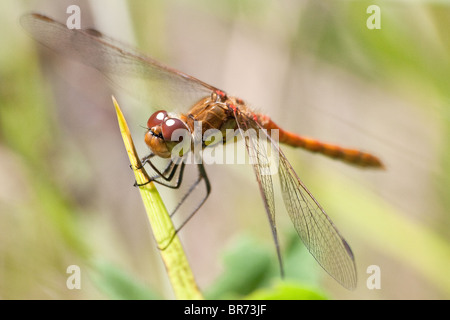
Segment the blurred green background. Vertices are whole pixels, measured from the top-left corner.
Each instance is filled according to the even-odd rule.
[[[134,46],[163,62],[247,100],[254,109],[266,113],[289,130],[327,141],[372,152],[384,160],[386,171],[362,170],[299,150],[283,148],[299,176],[323,206],[352,247],[357,261],[359,281],[356,291],[347,291],[329,277],[303,248],[278,197],[277,221],[286,265],[287,283],[280,283],[270,230],[251,167],[215,165],[206,167],[214,190],[207,202],[180,234],[197,282],[207,298],[450,299],[450,62],[450,1],[336,1],[240,0],[100,1],[76,1],[81,6],[83,23]],[[57,56],[39,46],[27,36],[17,21],[22,14],[34,10],[64,22],[70,1],[24,1],[8,0],[0,2],[0,299],[71,299],[174,298],[150,230],[121,140],[110,96],[114,92],[96,71]],[[125,93],[120,103],[140,135],[152,109],[142,103],[128,101]],[[381,8],[381,29],[369,30],[366,25],[368,5],[376,4]],[[68,265],[81,267],[81,290],[69,290],[66,285]],[[381,289],[369,290],[366,284],[370,264],[381,267]],[[169,208],[173,197],[162,189]]]

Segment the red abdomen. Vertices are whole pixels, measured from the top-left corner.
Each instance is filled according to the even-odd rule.
[[[343,161],[349,164],[356,165],[361,167],[384,168],[382,162],[375,156],[369,153],[354,149],[341,147],[337,145],[326,143],[310,138],[298,135],[294,133],[283,130],[268,117],[269,116],[258,114],[257,117],[261,125],[268,130],[275,129],[279,129],[279,142],[295,147],[299,147],[312,152],[320,153],[326,156]]]

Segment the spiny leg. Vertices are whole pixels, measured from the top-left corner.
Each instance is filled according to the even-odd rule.
[[[198,164],[199,175],[197,180],[192,184],[188,191],[183,197],[180,202],[170,216],[173,216],[177,210],[192,192],[199,184],[201,180],[205,180],[206,191],[205,195],[198,204],[195,208],[183,222],[175,231],[169,240],[168,244],[159,250],[165,250],[171,243],[175,237],[178,233],[187,223],[195,214],[205,202],[209,195],[211,190],[211,186],[204,167],[203,164]]]
[[[181,185],[185,164],[183,161],[181,164],[177,164],[171,159],[168,164],[162,172],[152,163],[150,159],[155,155],[151,154],[142,159],[142,168],[145,164],[149,164],[156,173],[146,182],[142,184],[135,183],[135,186],[142,186],[147,184],[153,181],[167,187],[177,189]],[[173,178],[177,173],[176,180],[175,183],[171,183],[173,180]],[[177,168],[181,167],[178,173],[177,172]],[[158,180],[160,178],[165,181]]]
[[[147,183],[139,185],[140,186],[144,185],[152,181],[161,185],[171,188],[179,188],[182,182],[185,165],[183,161],[181,164],[175,164],[171,159],[165,169],[161,172],[151,161],[151,159],[155,154],[151,154],[142,159],[142,163],[143,167],[147,162],[156,173]],[[207,176],[204,166],[201,163],[197,165],[199,173],[197,180],[192,184],[170,215],[172,218],[177,211],[202,180],[205,180],[206,193],[205,195],[194,209],[178,228],[175,231],[172,236],[171,236],[167,245],[159,249],[164,250],[170,245],[174,238],[200,208],[204,203],[210,194],[211,188],[210,182]],[[176,174],[176,179],[175,184],[170,184],[174,178]],[[168,183],[156,179],[161,178]],[[177,175],[177,170],[180,166],[180,169]]]

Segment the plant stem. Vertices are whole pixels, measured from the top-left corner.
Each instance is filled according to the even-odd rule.
[[[163,260],[174,292],[177,299],[204,299],[197,285],[180,241],[177,235],[175,235],[175,228],[156,188],[152,182],[149,183],[149,177],[137,155],[131,135],[124,117],[117,102],[113,96],[113,101],[117,115],[120,129],[124,142],[136,179],[152,230]]]

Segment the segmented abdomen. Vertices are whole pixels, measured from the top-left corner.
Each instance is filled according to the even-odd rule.
[[[326,143],[310,138],[298,135],[294,133],[283,130],[268,117],[269,116],[258,114],[257,117],[259,123],[267,130],[278,129],[279,131],[279,142],[295,147],[299,147],[309,151],[319,153],[329,157],[343,161],[349,164],[356,165],[362,167],[382,168],[384,167],[379,158],[371,154],[355,149],[341,147],[337,145]]]

